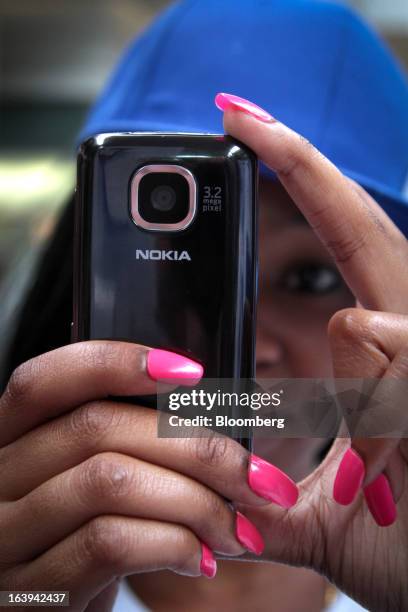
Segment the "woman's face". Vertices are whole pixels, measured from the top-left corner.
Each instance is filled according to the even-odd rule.
[[[257,319],[257,378],[298,378],[331,377],[332,373],[327,333],[327,326],[330,318],[337,310],[355,305],[354,298],[342,279],[329,255],[283,188],[279,183],[262,178],[260,182],[259,257],[259,297]]]
[[[333,376],[327,333],[327,325],[332,315],[337,311],[355,304],[354,298],[342,279],[329,255],[283,188],[279,183],[261,178],[260,184],[259,263],[259,296],[257,318],[257,345],[256,362],[258,379],[273,378],[322,378]],[[298,481],[313,470],[320,449],[326,445],[326,441],[316,438],[272,438],[262,439],[256,438],[254,452],[274,463]]]

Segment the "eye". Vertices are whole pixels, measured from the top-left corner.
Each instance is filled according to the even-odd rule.
[[[342,287],[344,283],[341,276],[336,268],[320,263],[303,263],[291,267],[282,275],[279,282],[279,286],[284,289],[291,292],[299,292],[320,295],[332,292]]]

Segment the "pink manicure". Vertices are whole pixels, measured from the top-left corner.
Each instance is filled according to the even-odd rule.
[[[373,482],[364,488],[364,494],[369,509],[375,520],[378,525],[383,527],[388,526],[395,522],[397,515],[396,506],[394,501],[392,491],[388,479],[384,474],[380,474]]]
[[[248,477],[249,485],[254,492],[258,495],[285,508],[290,508],[295,504],[298,498],[298,489],[295,483],[283,472],[273,465],[255,455],[251,455],[249,466]]]
[[[350,447],[345,453],[339,465],[336,476],[333,488],[333,497],[336,502],[342,505],[349,505],[353,501],[361,486],[365,475],[365,467],[363,461],[357,452]]]
[[[147,359],[147,373],[153,380],[170,379],[180,380],[185,385],[194,385],[200,380],[203,374],[203,368],[200,364],[181,355],[172,352],[159,349],[153,349],[148,352]]]
[[[241,545],[249,551],[254,553],[257,555],[261,555],[264,549],[264,543],[261,535],[253,523],[246,518],[245,516],[238,512],[236,514],[236,536]]]
[[[223,111],[231,108],[240,111],[242,111],[262,121],[267,122],[275,121],[275,119],[268,113],[260,107],[245,99],[232,94],[222,93],[218,93],[215,98],[215,103],[218,108]]]
[[[204,543],[201,543],[202,555],[200,566],[200,570],[202,574],[208,578],[214,578],[217,570],[217,565],[212,552]]]

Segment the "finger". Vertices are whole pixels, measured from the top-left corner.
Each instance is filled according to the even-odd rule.
[[[367,309],[406,313],[406,290],[401,290],[401,284],[407,288],[405,269],[408,255],[407,243],[403,235],[376,203],[360,189],[351,187],[350,181],[326,158],[302,137],[278,121],[255,118],[246,107],[247,112],[242,112],[243,105],[217,96],[218,105],[225,110],[224,125],[226,131],[253,149],[260,159],[275,172],[291,197],[334,258],[344,278],[354,294]]]
[[[408,372],[408,318],[402,315],[373,312],[361,309],[346,309],[335,314],[330,321],[328,330],[333,358],[334,374],[339,379],[356,377],[357,372],[360,379],[367,379],[367,383],[372,383],[371,399],[366,406],[366,411],[370,410],[368,417],[359,428],[367,427],[367,435],[373,432],[373,427],[380,428],[384,422],[384,436],[398,426],[403,436],[407,424],[408,412],[401,409],[401,393],[405,388],[405,382]],[[389,457],[400,441],[400,437],[378,438],[369,437],[353,438],[352,447],[364,461],[365,469],[364,485],[369,484],[384,470]],[[378,409],[369,409],[375,398],[379,405]],[[387,394],[381,393],[386,385]]]
[[[17,502],[6,504],[0,511],[0,544],[3,562],[10,564],[26,562],[42,553],[75,531],[83,524],[100,515],[117,514],[181,524],[186,526],[213,550],[225,555],[240,555],[247,550],[258,554],[262,553],[262,539],[256,528],[237,515],[223,498],[194,480],[163,468],[116,453],[101,453],[72,469],[51,479]],[[36,529],[26,530],[25,525],[35,525]]]
[[[258,505],[273,502],[288,508],[295,504],[297,499],[297,486],[288,476],[267,462],[259,462],[255,456],[250,454],[237,442],[229,438],[207,434],[203,437],[179,438],[158,438],[157,433],[157,411],[123,403],[105,402],[89,402],[76,410],[30,432],[12,444],[0,450],[0,460],[2,467],[2,488],[0,498],[4,500],[16,500],[54,476],[71,468],[96,454],[108,451],[123,453],[186,475],[206,485],[227,499]]]
[[[32,359],[20,365],[13,373],[3,395],[0,399],[0,446],[7,444],[46,420],[53,418],[88,401],[113,396],[156,394],[156,379],[166,379],[179,380],[184,384],[194,384],[201,378],[203,370],[201,365],[187,358],[177,354],[127,342],[105,341],[79,342],[59,348]]]
[[[209,548],[202,544],[186,527],[162,522],[107,515],[92,520],[76,532],[30,563],[20,566],[10,577],[14,590],[66,590],[70,592],[70,610],[76,611],[83,610],[90,601],[96,597],[112,582],[113,578],[137,573],[168,569],[184,575],[214,577],[216,570],[216,563]]]
[[[293,566],[309,567],[321,573],[327,572],[327,553],[330,548],[337,551],[349,526],[365,503],[363,496],[358,496],[354,502],[340,511],[332,496],[334,475],[340,458],[349,444],[345,438],[338,438],[334,442],[323,460],[312,473],[299,483],[299,501],[295,507],[286,512],[276,506],[254,507],[238,504],[237,508],[253,521],[261,533],[273,533],[273,537],[266,537],[263,558]]]
[[[357,372],[371,384],[370,398],[361,414],[357,432],[365,430],[367,436],[374,430],[378,437],[352,437],[351,447],[342,457],[337,471],[333,493],[336,500],[343,504],[351,503],[359,490],[363,486],[371,511],[380,525],[391,524],[396,518],[395,503],[402,494],[402,479],[395,476],[401,473],[402,458],[398,449],[401,437],[405,435],[408,414],[405,409],[406,384],[408,365],[408,317],[383,313],[375,313],[359,309],[349,309],[338,313],[330,321],[329,330],[335,374],[339,378],[346,378]],[[381,507],[382,519],[376,510]],[[375,502],[378,497],[377,507]]]

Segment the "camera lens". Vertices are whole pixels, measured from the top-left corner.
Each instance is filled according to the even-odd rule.
[[[177,198],[175,190],[171,186],[167,185],[159,186],[154,188],[151,194],[150,199],[153,207],[157,210],[165,212],[171,210],[176,203]]]
[[[194,216],[196,203],[196,190],[194,177],[189,171],[180,166],[170,165],[161,166],[150,165],[142,168],[133,176],[131,187],[131,205],[133,218],[136,224],[147,229],[159,230],[164,229],[170,231],[184,228],[189,224]]]
[[[151,223],[166,224],[174,224],[179,222],[187,216],[189,205],[189,186],[186,180],[182,175],[175,173],[152,172],[145,175],[140,181],[138,193],[139,211],[143,219]]]

